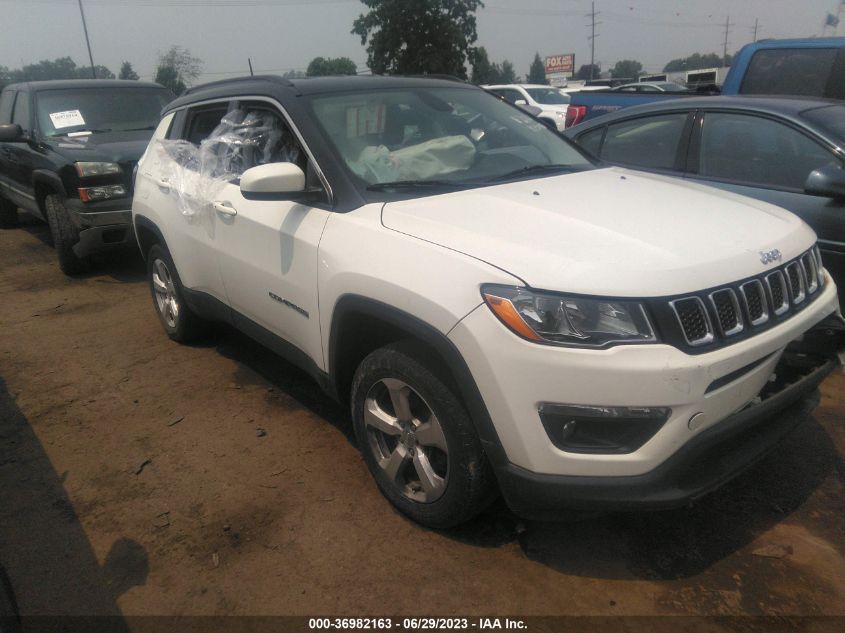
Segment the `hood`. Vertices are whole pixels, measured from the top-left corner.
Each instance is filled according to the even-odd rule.
[[[153,133],[152,129],[139,131],[107,132],[75,137],[59,136],[46,138],[42,141],[58,153],[66,157],[72,162],[81,161],[127,162],[138,161],[145,150]]]
[[[617,297],[659,297],[707,289],[765,272],[778,264],[762,264],[761,253],[779,249],[784,262],[801,254],[815,243],[815,233],[796,216],[776,206],[677,179],[612,168],[518,182],[385,204],[381,217],[385,227],[459,251],[511,273],[533,288],[584,294]]]

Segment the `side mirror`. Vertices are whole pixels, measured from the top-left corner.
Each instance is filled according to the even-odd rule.
[[[0,127],[0,142],[8,142],[12,143],[17,142],[25,142],[26,138],[20,125],[18,124],[2,124]]]
[[[527,105],[527,101],[524,99],[518,99],[514,101],[513,104],[517,106],[522,106]]]
[[[840,198],[845,197],[845,171],[840,164],[832,162],[811,172],[805,184],[805,191],[807,194],[826,197]]]
[[[305,191],[305,175],[301,168],[291,162],[280,162],[256,166],[245,171],[240,178],[240,188],[245,197],[262,197],[266,196],[278,198],[290,198]]]

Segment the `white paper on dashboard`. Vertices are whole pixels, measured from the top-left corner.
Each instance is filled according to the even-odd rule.
[[[79,110],[69,110],[67,111],[52,113],[49,116],[53,125],[57,129],[61,129],[74,126],[85,125],[85,121]]]

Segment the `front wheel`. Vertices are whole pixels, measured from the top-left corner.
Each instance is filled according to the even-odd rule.
[[[70,277],[88,271],[91,262],[86,258],[81,258],[76,255],[73,248],[79,240],[79,235],[78,231],[71,221],[62,197],[54,194],[45,197],[45,209],[50,231],[57,254],[61,271]]]
[[[493,498],[495,490],[492,474],[471,420],[459,399],[429,367],[424,348],[401,343],[376,350],[364,359],[355,374],[351,392],[353,423],[358,443],[368,467],[382,492],[393,505],[415,521],[432,528],[448,528],[467,521],[479,513]]]

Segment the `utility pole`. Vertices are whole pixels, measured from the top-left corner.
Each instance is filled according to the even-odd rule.
[[[723,65],[727,66],[728,45],[728,41],[730,29],[730,16],[727,16],[725,28],[724,44],[723,53]]]
[[[85,38],[88,52],[92,75],[92,78],[96,79],[96,73],[94,65],[90,42],[87,27],[84,11],[82,3],[82,0],[78,0],[78,3],[82,21]]]
[[[757,42],[759,23],[759,18],[755,18],[755,23],[753,29],[753,42]]]
[[[591,13],[585,16],[591,18],[591,34],[589,37],[591,44],[591,46],[590,80],[594,79],[595,63],[595,39],[597,36],[595,30],[596,26],[601,23],[596,23],[596,17],[600,14],[595,11],[595,3],[594,0],[591,4]]]

